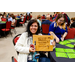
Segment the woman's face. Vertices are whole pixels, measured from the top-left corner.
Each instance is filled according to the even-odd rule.
[[[30,31],[32,34],[36,34],[36,33],[38,29],[38,24],[36,22],[34,23],[30,26]]]
[[[64,18],[62,17],[57,20],[57,21],[59,25],[62,25],[64,22]]]

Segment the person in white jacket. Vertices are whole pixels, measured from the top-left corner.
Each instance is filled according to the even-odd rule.
[[[31,42],[30,37],[33,37],[31,36],[36,34],[37,36],[40,32],[40,30],[39,23],[36,21],[38,20],[33,19],[32,21],[31,19],[27,26],[27,31],[23,33],[22,34],[17,42],[15,46],[15,50],[19,52],[18,58],[18,62],[27,62],[27,58],[29,53],[31,52],[35,52],[35,49],[34,48],[30,48],[30,46]]]
[[[17,42],[15,46],[15,50],[19,52],[18,58],[18,62],[27,62],[27,59],[30,52],[36,53],[35,52],[35,48],[31,48],[30,46],[31,42],[31,39],[30,38],[34,35],[40,35],[40,28],[39,24],[36,19],[31,19],[33,20],[30,20],[27,26],[27,31],[23,33],[22,34]]]

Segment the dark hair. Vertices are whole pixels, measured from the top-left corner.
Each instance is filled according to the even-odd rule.
[[[71,20],[75,21],[75,17],[72,17]]]
[[[32,34],[30,31],[30,27],[33,23],[37,23],[38,27],[38,29],[36,33],[36,36],[39,32],[40,34],[40,28],[39,24],[36,19],[31,19],[33,20],[30,20],[27,26],[27,31],[25,32],[28,32],[28,37],[33,35]]]
[[[39,15],[38,14],[37,19],[40,19],[41,17],[41,15]]]
[[[11,16],[11,14],[8,15]]]
[[[12,18],[15,19],[15,16],[13,14]]]

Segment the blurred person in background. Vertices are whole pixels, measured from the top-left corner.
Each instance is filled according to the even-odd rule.
[[[52,23],[52,15],[50,15],[50,20]]]
[[[20,17],[21,21],[22,23],[24,19],[24,18],[23,14],[22,13]]]
[[[70,28],[75,28],[75,17],[71,18],[71,23]]]
[[[17,18],[20,18],[20,15],[18,13]]]
[[[25,17],[25,13],[23,13],[24,18]]]
[[[52,15],[52,19],[54,19],[54,15]]]
[[[11,13],[8,13],[6,17],[8,18],[8,15]]]
[[[41,18],[42,19],[46,19],[46,16],[43,14]]]
[[[2,14],[0,12],[0,21],[2,21],[2,20],[1,17],[2,19]]]
[[[6,17],[3,13],[2,18],[6,18]]]
[[[29,16],[30,12],[27,12],[27,16]]]
[[[7,16],[6,12],[3,13],[3,18],[6,18]]]
[[[12,17],[15,15],[12,13],[11,16]]]
[[[47,15],[46,18],[46,20],[41,23],[44,24],[49,24],[50,26],[51,22],[50,19],[50,15]]]
[[[41,15],[38,15],[37,18],[38,23],[39,21],[40,29],[41,27]]]
[[[15,20],[16,22],[15,16],[12,16],[12,20],[11,27],[15,27]]]
[[[26,15],[26,20],[31,20],[32,16],[31,13],[33,12],[27,12]],[[30,19],[27,19],[27,15],[29,18]]]
[[[11,21],[12,23],[12,18],[10,13],[8,16],[8,21]]]

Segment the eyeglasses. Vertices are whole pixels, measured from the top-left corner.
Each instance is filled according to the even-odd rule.
[[[64,22],[64,20],[59,20],[60,22]]]

